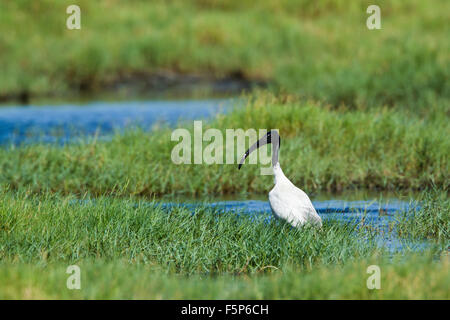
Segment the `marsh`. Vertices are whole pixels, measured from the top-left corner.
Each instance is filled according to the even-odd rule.
[[[66,29],[68,3],[49,1],[4,1],[0,3],[0,262],[0,298],[67,299],[115,299],[130,298],[179,299],[450,299],[448,263],[449,234],[450,74],[448,27],[449,1],[378,1],[382,29],[366,27],[368,2],[337,1],[236,1],[120,1],[78,1],[81,29]],[[189,163],[175,163],[170,156],[177,144],[171,136],[177,128],[195,138],[194,121],[201,121],[203,132],[214,132],[225,139],[227,130],[278,130],[283,140],[279,156],[285,176],[308,194],[323,224],[321,228],[295,227],[273,218],[266,195],[273,186],[273,176],[260,174],[265,164],[258,161],[238,171],[236,166],[241,156],[238,145],[246,150],[254,140],[234,144],[233,161],[218,163],[195,163],[193,145]],[[79,265],[82,276],[81,290],[66,290],[67,266]],[[381,289],[373,290],[366,285],[371,265],[381,269]],[[213,141],[202,141],[202,151]]]

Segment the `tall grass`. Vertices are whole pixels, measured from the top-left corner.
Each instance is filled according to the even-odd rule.
[[[308,228],[295,229],[279,221],[267,220],[268,215],[256,217],[223,213],[203,206],[193,210],[181,207],[164,208],[151,201],[156,195],[209,195],[253,192],[267,193],[272,186],[272,177],[259,175],[260,166],[247,165],[239,172],[235,165],[174,165],[170,154],[176,142],[170,140],[172,129],[162,126],[150,132],[132,128],[105,141],[91,139],[63,146],[40,144],[0,147],[0,298],[348,298],[449,298],[448,255],[436,259],[449,240],[448,186],[449,182],[450,127],[448,123],[450,90],[448,24],[449,1],[378,1],[382,16],[382,30],[369,31],[365,25],[367,1],[251,0],[208,1],[204,0],[144,1],[77,1],[82,11],[82,30],[70,31],[65,28],[65,10],[73,1],[2,1],[0,5],[0,100],[29,96],[56,95],[101,90],[111,84],[135,77],[143,79],[156,73],[213,75],[218,78],[231,75],[268,82],[278,98],[260,91],[249,97],[249,104],[204,125],[204,129],[279,129],[282,139],[280,161],[286,175],[307,193],[365,188],[376,190],[420,190],[435,188],[442,192],[436,199],[425,198],[423,210],[406,214],[395,226],[399,236],[416,239],[436,239],[441,245],[415,258],[405,248],[404,257],[386,261],[385,251],[372,241],[376,230],[326,220],[322,229]],[[82,271],[82,291],[65,290],[68,264],[79,264]],[[382,290],[369,291],[366,286],[368,264],[381,265]],[[193,133],[192,122],[178,124]]]
[[[14,191],[1,190],[0,198],[0,299],[128,299],[132,298],[171,299],[412,299],[449,299],[448,253],[444,246],[429,247],[418,256],[405,248],[401,255],[392,256],[375,244],[376,229],[358,228],[356,224],[325,220],[322,229],[307,227],[296,229],[281,221],[268,218],[270,213],[254,216],[237,213],[223,213],[219,210],[200,206],[195,209],[184,207],[163,207],[156,202],[147,202],[132,197],[125,199],[102,197],[95,199],[64,196],[53,193],[35,195],[29,190]],[[420,238],[424,236],[448,242],[448,212],[444,198],[441,202],[425,203],[421,213],[395,224],[401,236]],[[81,290],[66,289],[66,267],[74,264],[81,268]],[[368,276],[367,267],[374,264],[381,267],[381,290],[368,290],[366,283]]]
[[[249,276],[236,276],[228,275],[216,277],[194,275],[188,276],[167,275],[159,270],[147,265],[129,264],[123,261],[107,262],[100,260],[77,263],[81,271],[81,290],[70,290],[66,288],[67,275],[66,270],[68,265],[61,263],[51,264],[44,266],[18,262],[13,264],[0,263],[0,299],[450,299],[448,287],[450,280],[448,256],[443,256],[440,261],[432,259],[426,255],[421,257],[410,257],[394,263],[379,259],[371,259],[348,263],[343,267],[320,266],[311,270],[297,270],[293,269]],[[365,284],[368,278],[367,267],[374,264],[379,265],[381,273],[381,289],[369,290]]]
[[[443,243],[450,249],[450,202],[447,191],[446,190],[438,192],[426,193],[422,194],[422,199],[418,199],[424,204],[421,210],[415,210],[404,212],[397,225],[397,229],[400,236],[405,236],[414,239],[418,239],[422,240],[427,239],[433,239]]]
[[[203,132],[210,127],[219,128],[224,134],[226,129],[279,129],[282,140],[280,152],[280,163],[285,173],[297,186],[309,192],[367,188],[374,190],[421,190],[433,186],[444,189],[448,187],[449,178],[448,155],[450,151],[450,129],[444,109],[425,118],[399,110],[382,109],[366,111],[336,110],[312,103],[306,103],[287,97],[279,99],[261,93],[256,100],[226,115],[220,115],[212,122],[203,124]],[[122,196],[137,195],[149,198],[166,194],[207,195],[253,192],[266,193],[273,187],[272,176],[260,176],[260,165],[248,165],[239,171],[234,164],[187,164],[175,165],[171,159],[172,148],[179,142],[170,140],[172,130],[167,128],[156,128],[152,131],[130,130],[114,136],[111,141],[92,141],[62,146],[40,144],[0,149],[0,184],[17,190],[25,187],[35,193],[50,191],[68,194],[115,195]],[[180,123],[179,127],[187,128],[193,134],[193,123]],[[223,153],[234,151],[224,149]]]
[[[447,27],[449,4],[446,0],[424,2],[419,0],[401,1],[378,1],[382,16],[382,30],[371,31],[366,28],[366,8],[373,2],[359,1],[351,4],[338,0],[320,1],[267,0],[261,1],[152,1],[77,1],[82,13],[82,30],[67,30],[65,9],[72,1],[22,1],[3,1],[0,5],[0,97],[20,95],[66,94],[71,91],[100,89],[106,84],[135,75],[147,75],[163,70],[179,73],[209,74],[217,77],[239,74],[246,78],[269,81],[274,89],[295,93],[304,97],[319,99],[336,106],[344,104],[350,107],[364,108],[373,106],[394,105],[409,109],[419,107],[423,113],[429,112],[431,107],[448,102],[450,96]]]
[[[159,267],[167,273],[195,274],[240,274],[261,272],[267,269],[281,269],[289,267],[308,268],[318,264],[330,265],[340,264],[356,259],[383,253],[383,249],[379,249],[370,240],[372,236],[370,232],[363,230],[358,231],[355,224],[345,224],[337,222],[326,222],[322,229],[311,228],[293,229],[290,225],[274,220],[267,220],[267,215],[253,217],[242,215],[220,213],[217,209],[198,208],[193,212],[187,208],[177,207],[165,209],[149,203],[107,198],[85,201],[51,195],[41,197],[29,196],[24,192],[14,193],[2,193],[0,201],[0,260],[7,262],[24,262],[42,265],[61,262],[70,263],[92,259],[101,259],[105,261],[124,261],[135,264],[142,263]],[[358,233],[365,240],[358,240]]]
[[[222,213],[218,210],[200,206],[194,211],[185,207],[161,207],[156,203],[105,197],[95,199],[82,199],[51,194],[36,196],[24,191],[16,192],[3,191],[0,196],[0,299],[128,299],[132,298],[173,299],[356,299],[448,299],[448,255],[445,249],[428,249],[418,256],[407,249],[400,255],[389,256],[382,248],[377,248],[371,230],[333,221],[326,221],[321,229],[306,227],[295,229],[278,220],[267,220],[268,215],[254,216]],[[66,289],[67,267],[75,264],[81,268],[81,290]],[[368,277],[367,266],[377,264],[381,271],[381,290],[368,290],[366,283]]]

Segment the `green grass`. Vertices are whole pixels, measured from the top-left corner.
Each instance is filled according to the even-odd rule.
[[[70,290],[66,288],[66,281],[69,276],[66,272],[67,264],[58,263],[45,266],[21,263],[8,264],[0,263],[0,299],[450,299],[448,288],[450,284],[449,261],[448,256],[443,256],[438,260],[427,257],[411,257],[392,264],[381,259],[364,260],[350,263],[342,267],[321,266],[310,270],[276,270],[272,273],[258,274],[247,276],[236,276],[228,275],[216,277],[194,275],[189,277],[177,275],[168,275],[163,271],[141,264],[129,264],[123,261],[107,262],[100,260],[78,263],[81,270],[81,290]],[[371,275],[366,273],[368,265],[379,264],[381,273],[381,289],[369,290],[366,285],[367,278]]]
[[[382,30],[370,31],[365,27],[367,1],[252,0],[204,1],[187,0],[75,1],[82,9],[82,30],[70,31],[65,28],[65,8],[74,1],[22,0],[0,2],[0,100],[50,95],[64,97],[83,92],[96,92],[121,79],[146,77],[159,72],[225,77],[232,75],[268,82],[271,93],[254,91],[246,105],[203,125],[203,129],[279,129],[282,138],[280,162],[290,180],[311,195],[317,192],[365,189],[376,191],[421,191],[422,210],[401,215],[392,231],[403,239],[435,243],[418,257],[407,246],[401,255],[391,256],[373,240],[378,230],[326,220],[322,229],[306,227],[296,230],[281,222],[222,214],[202,206],[194,214],[184,208],[165,210],[151,203],[155,196],[208,196],[254,192],[266,194],[273,185],[273,176],[260,176],[259,166],[247,165],[239,172],[235,165],[174,165],[170,153],[177,142],[169,141],[172,129],[156,126],[152,132],[129,129],[107,141],[94,138],[63,146],[40,144],[0,147],[0,299],[101,299],[115,298],[260,299],[338,298],[345,299],[449,299],[450,275],[448,271],[449,215],[448,199],[450,139],[449,112],[450,90],[448,24],[449,1],[377,1],[381,8]],[[66,268],[75,263],[82,269],[82,290],[66,290]],[[381,290],[367,290],[367,266],[375,263],[381,267]],[[192,132],[192,122],[178,124]]]
[[[216,120],[203,124],[203,132],[210,127],[217,128],[224,132],[226,128],[261,129],[279,128],[282,139],[280,158],[282,168],[291,181],[308,193],[322,191],[341,191],[347,189],[367,188],[373,190],[422,190],[429,187],[448,188],[449,176],[448,155],[450,151],[450,128],[446,113],[443,109],[424,118],[402,110],[383,109],[373,110],[335,110],[311,102],[305,103],[288,97],[279,99],[262,93],[253,102],[226,115],[219,115]],[[136,195],[146,197],[166,195],[205,195],[243,193],[248,192],[267,193],[273,186],[273,176],[260,176],[259,165],[246,165],[239,172],[236,165],[228,164],[214,165],[175,165],[171,159],[171,151],[178,141],[170,141],[172,130],[160,127],[151,132],[130,129],[123,134],[116,134],[111,141],[99,141],[95,139],[79,144],[71,144],[64,146],[41,144],[0,149],[0,185],[9,186],[14,190],[25,188],[35,193],[58,192],[65,194],[115,195],[120,196]],[[193,132],[193,122],[179,124]]]
[[[140,298],[163,299],[425,299],[449,299],[448,253],[445,247],[431,247],[418,256],[406,248],[402,253],[390,257],[384,249],[377,248],[372,237],[376,234],[369,228],[355,229],[355,224],[326,221],[321,229],[309,228],[294,229],[280,221],[264,222],[265,216],[254,219],[244,215],[237,218],[235,214],[224,214],[201,206],[194,212],[179,207],[165,210],[150,203],[131,198],[127,200],[104,197],[93,200],[83,200],[51,194],[36,196],[24,191],[17,192],[3,191],[0,197],[0,299],[120,299]],[[378,264],[381,269],[381,290],[368,290],[366,286],[368,265]],[[75,264],[81,267],[81,290],[68,290],[66,268]]]
[[[294,229],[289,225],[278,221],[264,222],[265,216],[254,218],[243,216],[237,218],[236,214],[220,214],[212,209],[198,208],[193,216],[189,209],[177,208],[167,211],[147,203],[109,198],[101,198],[87,202],[80,202],[72,197],[63,198],[52,195],[41,197],[28,196],[24,193],[7,193],[2,194],[0,202],[1,225],[0,242],[0,260],[34,263],[72,262],[87,259],[102,259],[106,261],[124,260],[133,263],[142,263],[159,266],[167,272],[191,274],[255,273],[270,267],[283,268],[290,266],[305,268],[317,264],[339,264],[361,257],[368,257],[384,251],[369,243],[373,234],[366,230],[356,231],[356,225],[351,223],[327,222],[322,230],[306,227],[300,230]],[[359,232],[362,239],[367,238],[369,242],[356,240],[353,232]]]
[[[430,193],[424,193],[420,199],[416,199],[422,202],[423,206],[422,210],[414,210],[405,212],[399,221],[397,228],[399,235],[408,237],[412,239],[433,239],[446,244],[449,249],[450,247],[450,201],[448,197],[448,193],[444,191],[436,192]]]
[[[350,4],[342,0],[312,1],[275,0],[253,1],[159,1],[75,1],[81,8],[82,29],[78,31],[67,30],[65,8],[74,1],[43,1],[19,0],[0,3],[0,54],[0,96],[5,97],[23,94],[34,95],[61,95],[80,90],[94,91],[102,88],[103,84],[135,74],[150,74],[163,70],[184,74],[189,73],[212,75],[219,77],[241,73],[245,78],[269,81],[273,89],[291,92],[304,97],[322,100],[335,106],[342,105],[361,108],[383,105],[419,109],[425,114],[438,104],[448,103],[450,94],[448,23],[449,2],[444,0],[428,2],[418,0],[402,1],[378,1],[382,17],[382,30],[369,31],[366,27],[366,8],[373,2],[361,1]]]

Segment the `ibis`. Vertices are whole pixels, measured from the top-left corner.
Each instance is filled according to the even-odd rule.
[[[239,170],[246,159],[253,151],[266,144],[272,144],[272,165],[274,176],[274,181],[275,185],[269,193],[269,202],[274,215],[278,218],[285,220],[294,227],[299,227],[307,223],[320,227],[322,226],[322,220],[316,211],[311,201],[306,193],[294,185],[284,174],[278,161],[281,142],[280,136],[276,130],[271,130],[250,147],[245,153],[239,163],[238,168]]]

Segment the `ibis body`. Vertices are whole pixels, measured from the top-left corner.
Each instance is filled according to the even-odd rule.
[[[307,223],[320,227],[322,226],[322,221],[320,217],[317,213],[311,201],[306,193],[294,185],[284,174],[279,163],[278,158],[280,139],[277,131],[271,130],[255,144],[249,148],[242,158],[238,168],[240,168],[250,153],[265,144],[272,143],[272,164],[274,175],[274,181],[275,185],[269,193],[269,202],[274,215],[278,218],[283,219],[295,227],[299,227]]]

